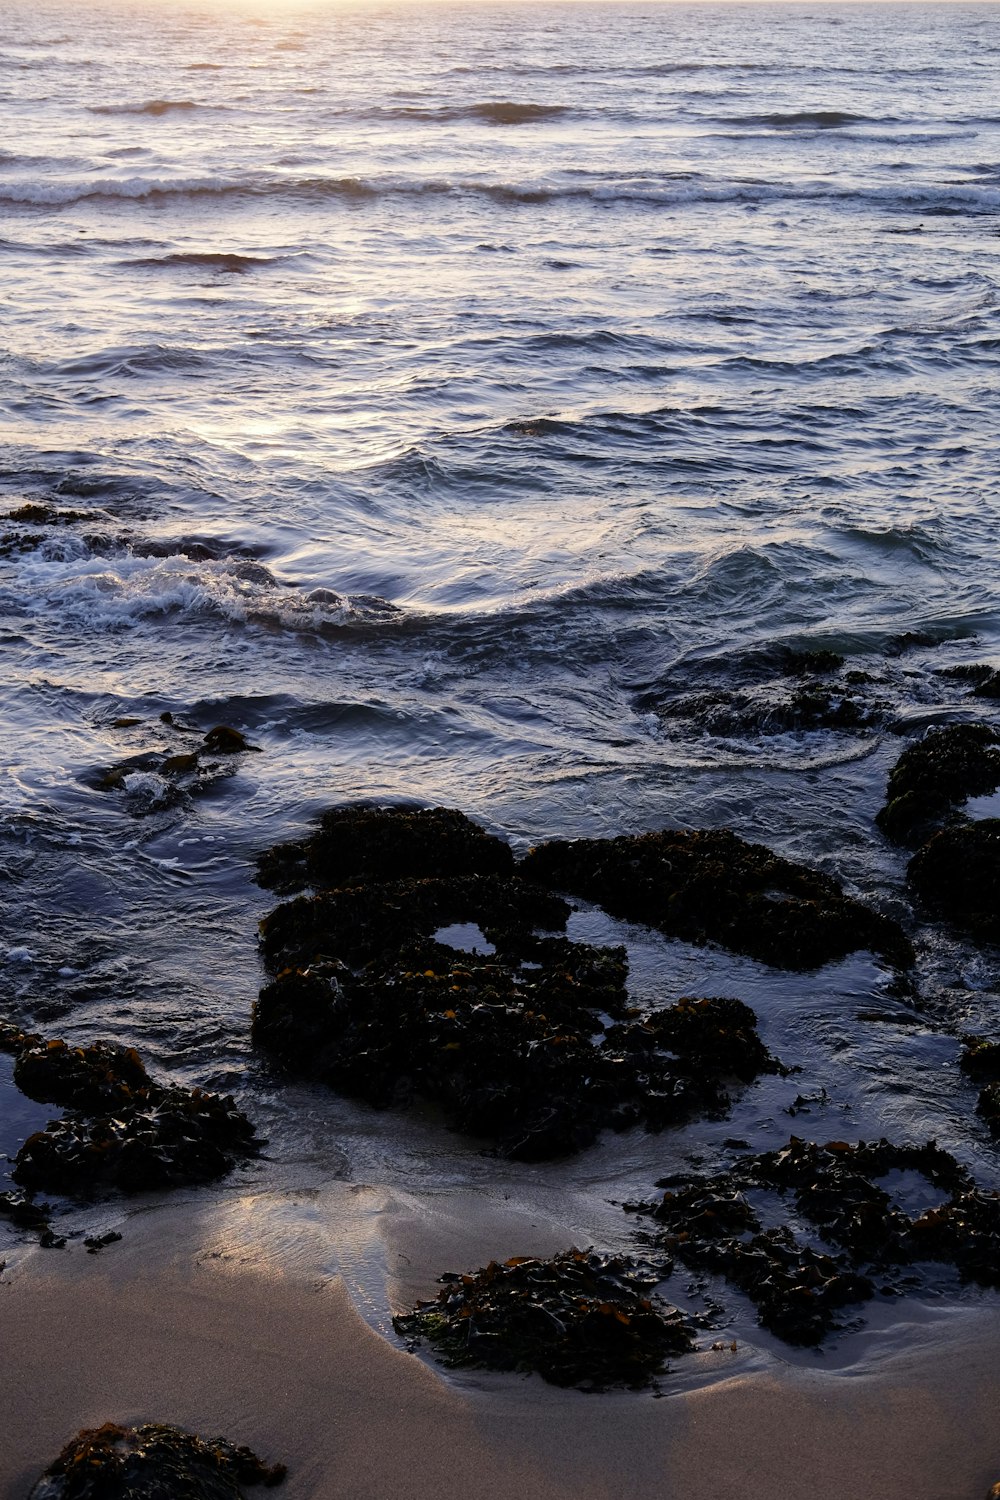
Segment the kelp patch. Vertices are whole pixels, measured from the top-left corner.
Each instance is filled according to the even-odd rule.
[[[657,1184],[665,1190],[659,1199],[625,1207],[658,1225],[652,1242],[696,1273],[721,1276],[744,1292],[756,1306],[759,1322],[789,1344],[816,1345],[835,1327],[842,1309],[871,1299],[887,1283],[896,1292],[899,1268],[925,1262],[954,1267],[963,1280],[985,1286],[1000,1286],[1000,1194],[982,1191],[955,1158],[934,1143],[896,1146],[885,1140],[854,1145],[837,1140],[821,1145],[793,1137],[784,1149],[739,1159],[729,1171],[711,1176],[676,1176]],[[934,1204],[910,1214],[895,1202],[885,1179],[897,1172],[918,1174]],[[753,1198],[761,1188],[785,1200],[785,1216],[809,1230],[786,1223],[768,1226]]]
[[[244,1487],[278,1485],[287,1473],[283,1465],[268,1465],[247,1447],[237,1446],[221,1438],[207,1440],[166,1424],[145,1424],[134,1428],[108,1423],[99,1428],[81,1431],[49,1466],[30,1491],[29,1500],[242,1500]]]
[[[171,741],[155,749],[140,750],[94,775],[92,783],[97,790],[114,792],[122,796],[126,810],[136,816],[143,816],[174,805],[187,796],[205,790],[218,781],[233,774],[238,764],[237,758],[258,750],[240,731],[228,725],[219,724],[203,733],[167,711],[160,715],[156,728],[157,737]],[[126,731],[143,724],[140,719],[122,718],[115,721],[112,727]]]
[[[682,1355],[693,1347],[693,1336],[681,1313],[652,1294],[665,1273],[661,1266],[572,1248],[548,1259],[517,1257],[488,1265],[473,1274],[450,1273],[441,1277],[442,1288],[437,1297],[392,1320],[398,1334],[415,1342],[426,1341],[447,1367],[474,1367],[539,1374],[553,1385],[596,1391],[622,1386],[635,1389],[649,1386],[671,1355]]]

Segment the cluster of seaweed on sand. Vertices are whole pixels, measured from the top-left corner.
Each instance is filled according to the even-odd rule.
[[[63,1449],[34,1485],[28,1500],[242,1500],[244,1487],[278,1485],[287,1474],[283,1464],[269,1466],[248,1448],[235,1445],[222,1438],[204,1439],[169,1425],[149,1423],[134,1427],[108,1423],[98,1428],[80,1431]]]
[[[692,1333],[682,1314],[656,1297],[652,1289],[665,1277],[664,1267],[624,1257],[571,1249],[549,1258],[517,1257],[487,1265],[474,1274],[448,1273],[439,1278],[443,1286],[437,1297],[392,1320],[399,1335],[416,1342],[427,1341],[447,1367],[471,1367],[537,1373],[553,1384],[598,1392],[618,1385],[635,1389],[651,1385],[670,1355],[682,1355],[695,1347]]]

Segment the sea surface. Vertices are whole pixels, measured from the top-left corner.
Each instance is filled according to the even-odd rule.
[[[290,1261],[332,1183],[396,1226],[448,1220],[458,1262],[469,1201],[493,1213],[492,1254],[629,1241],[621,1203],[679,1164],[716,1161],[725,1138],[936,1138],[996,1186],[998,1158],[957,1065],[960,1033],[996,1027],[997,957],[918,921],[905,896],[905,859],[872,822],[900,748],[929,724],[997,718],[943,667],[1000,661],[1000,257],[1000,8],[995,4],[413,4],[337,7],[14,3],[0,16],[0,274],[4,295],[0,397],[0,1010],[48,1034],[133,1043],[160,1074],[236,1093],[269,1138],[268,1156],[228,1184],[232,1235],[259,1235]],[[811,975],[791,975],[578,912],[574,935],[628,942],[639,999],[735,993],[754,1006],[770,1047],[803,1073],[747,1089],[729,1119],[662,1135],[613,1136],[569,1163],[500,1163],[424,1110],[378,1113],[275,1075],[249,1045],[249,1012],[261,981],[255,926],[274,901],[252,883],[253,856],[333,804],[359,799],[458,807],[522,851],[541,838],[722,826],[833,874],[915,934],[919,958],[915,996],[866,955]],[[332,1258],[376,1326],[386,1329],[393,1265],[344,1219],[326,1224]],[[238,728],[256,748],[185,782],[157,768],[218,723]],[[898,1324],[869,1312],[866,1360],[920,1336],[911,1303]],[[730,1314],[755,1359],[816,1360],[775,1345],[733,1295]],[[39,1122],[2,1075],[4,1150]],[[850,710],[815,714],[789,703],[802,679]],[[846,659],[818,688],[793,654],[821,650]],[[977,1293],[953,1290],[956,1317]]]

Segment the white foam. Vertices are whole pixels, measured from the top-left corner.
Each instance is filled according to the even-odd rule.
[[[162,558],[137,557],[127,553],[110,557],[92,554],[53,557],[42,549],[19,559],[17,580],[0,598],[0,606],[18,614],[55,611],[67,625],[85,625],[88,629],[129,630],[165,616],[216,616],[239,624],[259,623],[288,630],[308,632],[390,617],[399,612],[384,600],[351,598],[325,588],[306,593],[294,587],[282,587],[262,564],[249,566],[242,560],[190,560],[179,555]]]

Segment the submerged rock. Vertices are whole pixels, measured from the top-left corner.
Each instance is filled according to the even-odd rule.
[[[548,1259],[521,1257],[491,1263],[474,1274],[442,1275],[439,1296],[392,1320],[397,1333],[413,1341],[426,1341],[448,1367],[477,1367],[539,1374],[550,1383],[600,1392],[616,1385],[636,1389],[650,1385],[670,1355],[680,1355],[693,1348],[693,1338],[680,1312],[651,1295],[652,1289],[669,1271],[669,1266],[656,1267],[624,1258],[571,1249]]]
[[[921,1146],[833,1141],[820,1145],[794,1137],[782,1150],[739,1159],[729,1172],[708,1176],[678,1176],[659,1183],[665,1190],[661,1199],[625,1207],[658,1223],[657,1244],[697,1273],[723,1276],[754,1302],[760,1323],[789,1344],[817,1345],[836,1324],[840,1308],[869,1300],[893,1269],[919,1262],[935,1262],[955,1267],[963,1279],[985,1286],[1000,1286],[1000,1194],[982,1191],[955,1159],[932,1142]],[[820,1248],[800,1240],[785,1223],[768,1226],[745,1194],[761,1187],[793,1200],[797,1216],[810,1221],[826,1244]],[[942,1199],[935,1207],[912,1216],[896,1205],[880,1182],[896,1170],[918,1172]]]
[[[928,730],[923,739],[904,750],[889,776],[885,805],[875,817],[879,828],[896,843],[912,845],[919,842],[950,816],[968,798],[992,793],[1000,784],[1000,732],[984,724],[957,724]]]
[[[909,883],[928,908],[979,939],[990,942],[1000,942],[1000,819],[985,819],[940,830],[910,859],[907,871]]]
[[[253,1038],[290,1070],[382,1107],[421,1097],[441,1104],[450,1127],[492,1139],[509,1156],[536,1160],[574,1152],[591,1143],[602,1129],[642,1124],[654,1129],[729,1107],[729,1086],[781,1068],[758,1040],[755,1014],[736,999],[690,999],[644,1016],[628,1004],[626,950],[576,943],[561,935],[571,908],[562,898],[514,875],[488,872],[391,880],[397,838],[403,868],[512,868],[510,850],[455,812],[361,809],[357,820],[338,813],[322,822],[315,850],[307,850],[301,863],[286,860],[286,845],[264,863],[265,879],[298,883],[309,866],[361,881],[283,903],[260,924],[263,953],[275,979],[261,991],[253,1016]],[[477,926],[491,952],[461,951],[439,937],[455,924]]]
[[[239,1159],[256,1154],[260,1146],[252,1125],[230,1097],[156,1082],[149,1076],[136,1050],[102,1042],[77,1048],[61,1040],[45,1041],[8,1026],[0,1028],[0,1045],[15,1054],[14,1081],[27,1096],[39,1102],[59,1104],[70,1112],[28,1137],[16,1155],[12,1177],[21,1187],[83,1197],[111,1187],[130,1193],[212,1180],[228,1173]]]
[[[62,1451],[32,1488],[28,1500],[241,1500],[244,1486],[275,1486],[285,1478],[285,1466],[264,1464],[249,1448],[236,1446],[221,1438],[206,1440],[166,1424],[150,1424],[130,1428],[109,1422],[100,1428],[81,1431]]]
[[[531,850],[518,868],[528,880],[595,901],[616,917],[647,924],[670,936],[696,943],[712,942],[784,969],[811,969],[865,947],[905,967],[914,961],[908,940],[896,923],[844,895],[839,884],[831,877],[779,857],[762,845],[747,843],[729,831],[667,831],[645,835],[546,842]]]
[[[187,794],[201,790],[223,777],[232,774],[231,757],[259,751],[241,732],[226,725],[217,725],[204,734],[180,722],[170,711],[160,714],[160,722],[178,741],[172,746],[137,752],[98,774],[92,784],[99,790],[120,792],[125,796],[129,811],[139,815],[175,804]],[[129,728],[142,722],[125,717],[116,721],[116,727]]]

